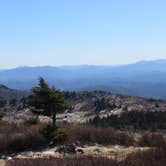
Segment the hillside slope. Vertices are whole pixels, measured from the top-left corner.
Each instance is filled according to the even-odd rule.
[[[20,99],[20,98],[28,96],[30,93],[26,91],[17,90],[11,89],[3,85],[0,85],[0,99],[10,100],[13,99]]]

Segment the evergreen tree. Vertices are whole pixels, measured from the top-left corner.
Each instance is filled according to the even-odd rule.
[[[5,100],[0,100],[0,108],[6,107],[5,106],[7,103],[7,101]]]
[[[39,114],[41,114],[47,116],[51,116],[52,118],[52,127],[55,128],[56,128],[56,117],[57,113],[64,111],[66,108],[67,110],[67,103],[65,102],[63,93],[58,90],[54,88],[50,88],[43,78],[39,78],[39,84],[38,86],[33,88],[32,90],[33,94],[34,95],[30,97],[30,105],[34,107],[32,108],[36,108],[31,110],[34,111],[32,112]]]

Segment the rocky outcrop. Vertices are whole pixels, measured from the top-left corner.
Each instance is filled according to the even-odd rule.
[[[61,154],[76,154],[76,146],[72,144],[68,145],[64,145],[57,148],[57,152],[59,152]]]

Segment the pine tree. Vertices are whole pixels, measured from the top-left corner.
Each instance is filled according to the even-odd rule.
[[[33,112],[37,114],[41,114],[47,116],[51,116],[52,118],[52,127],[55,128],[56,128],[56,117],[57,113],[59,113],[67,109],[67,104],[64,99],[64,94],[58,90],[53,87],[54,88],[50,88],[43,78],[39,78],[39,84],[38,86],[33,88],[32,90],[33,94],[30,99],[30,105],[35,109],[32,109]]]

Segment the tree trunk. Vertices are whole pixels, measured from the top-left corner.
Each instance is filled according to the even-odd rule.
[[[55,130],[56,126],[56,114],[57,113],[53,112],[52,119],[52,126]]]

